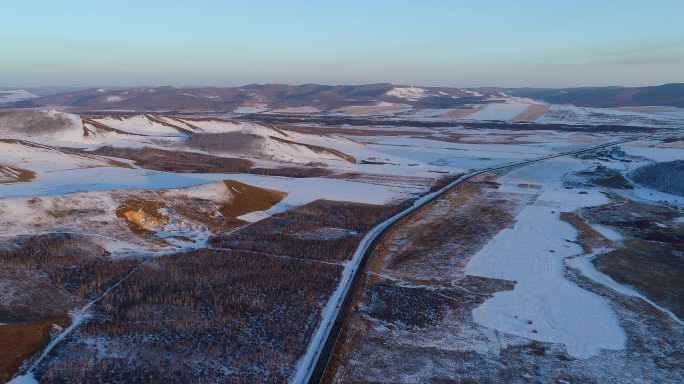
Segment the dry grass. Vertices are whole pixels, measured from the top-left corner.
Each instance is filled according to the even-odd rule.
[[[682,215],[680,211],[668,207],[637,202],[613,196],[612,203],[596,207],[585,208],[580,211],[583,217],[593,223],[597,223],[611,227],[620,232],[624,237],[622,246],[614,250],[596,257],[593,261],[596,268],[620,283],[633,287],[660,305],[669,309],[679,317],[684,319],[684,263],[681,256],[684,252],[684,225],[675,221]]]
[[[684,273],[684,263],[676,254],[684,252],[684,247],[683,243],[671,244],[636,239],[626,241],[625,246],[609,253],[601,255],[594,260],[595,267],[618,282],[635,288],[660,305],[669,309],[681,319],[684,318]]]
[[[18,182],[29,182],[35,179],[36,173],[30,170],[25,169],[13,166],[9,166],[0,164],[0,184],[6,184]]]
[[[447,316],[468,316],[470,310],[498,291],[512,289],[513,282],[464,276],[463,271],[470,256],[499,230],[511,223],[510,205],[490,196],[498,187],[493,174],[485,174],[462,184],[436,201],[403,220],[383,235],[374,248],[364,269],[365,277],[354,293],[351,309],[345,316],[339,338],[323,379],[323,383],[336,383],[357,382],[359,376],[356,368],[369,368],[377,372],[387,370],[389,378],[399,368],[379,362],[383,358],[365,356],[365,352],[379,345],[384,346],[375,350],[381,355],[388,349],[427,356],[431,353],[441,353],[435,349],[415,346],[401,336],[413,332],[420,335],[442,325]],[[379,331],[379,324],[388,328],[387,332]],[[384,361],[394,361],[392,356]]]
[[[584,254],[591,254],[594,250],[611,246],[612,242],[607,239],[589,225],[585,220],[575,213],[571,212],[560,212],[560,219],[572,225],[578,232],[578,242],[582,247]]]
[[[369,262],[370,270],[377,273],[383,270],[413,281],[428,281],[452,278],[462,273],[464,265],[472,254],[484,244],[488,238],[512,223],[513,218],[511,211],[515,205],[508,201],[501,200],[496,194],[488,198],[489,192],[497,189],[498,185],[494,181],[494,175],[486,174],[461,184],[442,197],[402,221],[399,226],[385,234],[374,250],[373,258]]]
[[[378,280],[377,276],[388,269],[401,270],[405,264],[424,264],[428,270],[432,254],[440,245],[446,243],[454,236],[459,237],[458,243],[465,243],[457,229],[463,226],[475,226],[474,220],[486,211],[477,212],[473,211],[464,213],[460,211],[468,207],[478,200],[483,198],[482,194],[494,176],[490,174],[484,174],[468,182],[460,184],[441,198],[402,220],[399,225],[394,226],[386,232],[375,246],[372,254],[367,263],[367,270],[371,273],[368,278],[370,284],[375,284]],[[413,281],[426,280],[415,276],[411,276]],[[454,250],[449,256],[458,256]],[[471,232],[478,232],[479,228]],[[446,178],[442,183],[448,182]],[[452,219],[455,223],[449,223]]]
[[[0,380],[13,373],[24,361],[42,348],[49,339],[49,332],[54,323],[64,327],[70,322],[65,313],[86,301],[100,294],[136,266],[139,261],[130,259],[118,261],[111,260],[104,249],[76,235],[58,234],[17,237],[0,250],[0,285],[2,289],[3,305],[0,305],[0,322],[6,322],[10,324],[0,326]]]
[[[231,180],[225,180],[224,182],[233,195],[233,199],[230,203],[224,204],[219,211],[226,217],[235,218],[250,212],[266,210],[278,203],[288,195],[284,192],[268,189],[256,187],[246,184]]]
[[[35,353],[41,350],[50,341],[50,332],[55,325],[62,327],[68,326],[70,319],[66,316],[41,320],[1,325],[0,328],[0,352],[0,381],[4,382],[10,379],[20,366]]]
[[[351,306],[352,310],[349,311],[344,318],[342,328],[329,362],[322,378],[322,382],[327,384],[335,382],[341,378],[343,383],[349,380],[350,375],[349,368],[344,364],[351,359],[355,351],[358,350],[364,341],[364,337],[372,325],[372,323],[357,312],[358,306],[358,301],[363,291],[359,289]]]

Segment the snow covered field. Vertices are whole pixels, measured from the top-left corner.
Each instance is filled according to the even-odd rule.
[[[426,96],[426,90],[422,88],[416,87],[395,87],[390,90],[386,92],[386,95],[404,99],[414,101],[418,100]]]
[[[525,112],[530,104],[522,103],[493,103],[488,105],[482,110],[466,117],[469,119],[476,120],[493,120],[508,121],[513,120],[513,118]]]
[[[526,207],[518,214],[514,226],[501,232],[472,258],[466,270],[467,274],[516,281],[513,291],[500,292],[475,310],[472,315],[477,323],[504,332],[536,340],[564,344],[571,355],[580,358],[586,358],[596,354],[603,349],[619,350],[625,347],[625,335],[606,300],[577,286],[564,278],[564,259],[581,254],[582,250],[579,245],[569,242],[577,236],[576,231],[567,223],[560,220],[559,213],[572,211],[578,208],[606,203],[607,199],[596,190],[564,189],[561,178],[564,174],[584,169],[588,165],[575,159],[555,159],[511,172],[502,179],[504,192],[507,185],[515,186],[522,183],[541,186],[540,194],[534,203]]]
[[[684,118],[684,109],[678,108],[668,108],[664,111],[657,110],[650,112],[643,110],[642,111],[623,109],[609,108],[598,108],[578,107],[570,105],[552,105],[550,109],[536,122],[547,124],[557,123],[570,124],[587,124],[591,125],[606,124],[613,124],[633,126],[646,126],[674,128],[681,128]]]

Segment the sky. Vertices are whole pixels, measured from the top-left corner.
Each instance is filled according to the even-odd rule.
[[[398,84],[458,86],[551,87],[615,85],[635,86],[684,81],[684,0],[637,1],[627,0],[516,0],[463,1],[435,0],[312,1],[124,0],[3,0],[0,6],[0,86],[132,86],[136,85],[231,86],[253,83],[303,83],[352,84],[390,82]]]

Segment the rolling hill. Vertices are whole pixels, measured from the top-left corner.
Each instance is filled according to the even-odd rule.
[[[671,83],[657,86],[635,87],[591,87],[554,89],[532,88],[524,88],[502,89],[502,91],[515,96],[532,98],[555,104],[571,104],[586,107],[621,107],[654,106],[684,107],[684,83]]]

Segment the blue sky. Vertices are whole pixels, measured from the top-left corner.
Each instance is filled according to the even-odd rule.
[[[579,0],[571,1],[495,1],[417,1],[318,1],[116,0],[3,0],[0,9],[0,85],[14,86],[63,85],[237,85],[255,82],[304,83],[354,83],[387,82],[424,85],[486,86],[540,86],[637,85],[684,81],[684,1]]]

